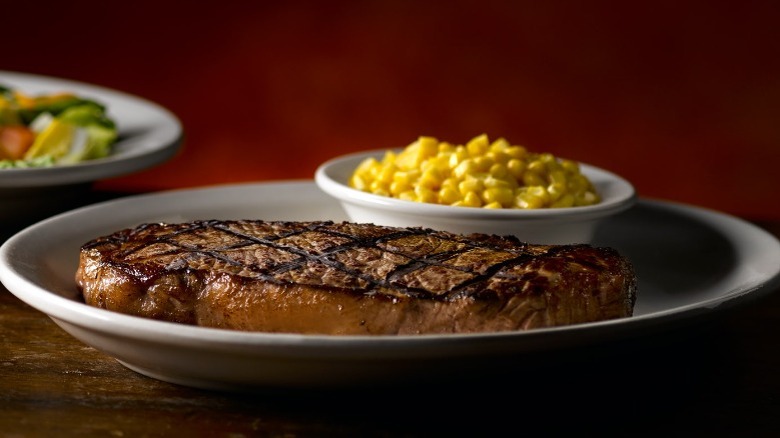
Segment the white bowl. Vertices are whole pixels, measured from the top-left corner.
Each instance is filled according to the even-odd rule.
[[[339,200],[348,217],[354,222],[403,227],[422,227],[465,234],[476,233],[503,235],[513,235],[525,242],[543,244],[557,244],[590,243],[599,221],[628,209],[636,202],[636,194],[632,185],[624,179],[610,172],[585,164],[580,164],[580,170],[594,185],[602,199],[598,204],[566,208],[522,209],[490,209],[467,207],[458,207],[402,200],[368,193],[349,187],[347,181],[357,167],[365,158],[372,157],[381,160],[385,153],[384,149],[345,155],[329,160],[318,167],[315,173],[315,181],[321,190]]]

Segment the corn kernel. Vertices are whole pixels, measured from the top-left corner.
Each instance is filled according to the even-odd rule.
[[[551,183],[557,183],[565,185],[567,180],[567,175],[565,171],[561,169],[559,169],[550,172],[549,177]]]
[[[464,146],[457,146],[452,154],[449,159],[449,166],[451,169],[456,167],[460,163],[468,158],[468,152]]]
[[[566,183],[554,182],[547,187],[547,191],[550,196],[552,202],[556,202],[566,194]]]
[[[510,182],[511,181],[493,177],[492,175],[488,175],[483,179],[481,180],[486,188],[514,188]]]
[[[514,204],[517,208],[528,209],[532,209],[543,208],[544,204],[543,200],[528,193],[524,193],[515,197]]]
[[[393,181],[394,175],[397,170],[394,165],[391,165],[380,168],[376,176],[377,180],[381,181],[388,184]]]
[[[381,196],[389,197],[390,196],[390,192],[380,187],[375,188],[377,189],[373,189],[370,191],[374,194]]]
[[[389,190],[391,194],[396,196],[404,192],[408,191],[413,190],[412,185],[405,182],[394,181],[389,184]]]
[[[510,181],[514,181],[509,171],[505,165],[497,162],[491,166],[488,171],[489,175],[495,178],[504,180],[508,182]]]
[[[483,199],[485,203],[497,203],[503,206],[509,206],[513,203],[514,192],[511,188],[503,187],[496,187],[492,188],[489,188],[483,191]]]
[[[355,171],[355,173],[361,174],[365,174],[369,172],[373,168],[380,165],[380,164],[375,158],[371,157],[364,160],[359,164]]]
[[[351,177],[351,178],[349,182],[350,186],[359,190],[363,191],[367,191],[368,189],[368,185],[365,180],[361,175],[357,174],[356,174]]]
[[[527,151],[525,147],[521,146],[512,146],[507,148],[505,152],[512,158],[521,159],[521,160],[525,158],[527,154]]]
[[[570,191],[575,192],[584,192],[589,188],[590,184],[585,178],[584,176],[577,174],[579,175],[573,175],[569,180],[567,184]]]
[[[410,190],[400,193],[398,196],[399,199],[411,201],[416,201],[417,199],[416,195],[414,191],[415,190]]]
[[[489,147],[489,143],[488,138],[486,134],[483,134],[476,137],[471,140],[466,144],[466,148],[468,152],[471,157],[476,157],[484,155],[487,151]]]
[[[438,150],[440,154],[445,153],[450,153],[454,152],[455,148],[455,146],[450,143],[444,141],[438,144]]]
[[[422,158],[426,158],[431,157],[436,155],[439,149],[439,143],[436,138],[432,137],[421,136],[418,140],[419,144],[419,156]]]
[[[393,182],[399,184],[405,184],[411,186],[415,181],[415,179],[410,172],[404,171],[397,171],[393,176]]]
[[[570,207],[574,206],[575,200],[573,195],[567,193],[560,197],[549,205],[553,208],[563,208]]]
[[[532,186],[527,188],[526,193],[537,198],[541,200],[544,205],[549,201],[550,197],[545,187],[539,186]]]
[[[461,195],[459,191],[455,189],[448,187],[444,187],[439,190],[438,196],[439,200],[442,204],[452,204],[461,200]]]
[[[507,148],[511,147],[510,143],[504,138],[502,137],[493,141],[490,145],[490,151],[495,153],[498,152],[505,152]]]
[[[481,156],[473,158],[473,162],[476,168],[480,172],[487,173],[494,163],[495,163],[493,159],[487,156]]]
[[[481,192],[484,188],[484,184],[483,180],[477,178],[472,176],[468,176],[467,178],[459,183],[458,188],[460,192],[463,196],[470,192]]]
[[[504,165],[508,162],[511,157],[506,153],[502,151],[494,151],[492,150],[486,154],[487,157],[492,159],[494,163]]]
[[[546,182],[539,172],[530,170],[532,169],[528,169],[523,173],[522,180],[524,185],[529,187],[533,186],[537,186],[546,185]]]
[[[540,159],[536,159],[528,163],[527,168],[528,171],[543,174],[548,171],[547,165],[544,161]]]
[[[477,167],[472,159],[465,159],[456,166],[453,170],[453,175],[457,178],[462,179],[466,177],[466,175],[472,174],[478,171]]]
[[[542,208],[546,206],[549,199],[549,195],[544,187],[538,186],[532,186],[519,189],[515,196],[514,203],[518,208],[524,208],[529,209]]]
[[[462,201],[464,205],[472,207],[479,207],[482,205],[482,201],[479,195],[475,192],[467,192],[464,196]]]
[[[518,158],[511,158],[507,163],[507,169],[514,179],[518,180],[522,180],[522,175],[526,168],[526,163]]]
[[[575,173],[575,174],[580,172],[579,164],[576,161],[565,159],[561,161],[561,165],[567,172],[571,173]]]
[[[539,154],[538,155],[538,159],[542,162],[546,164],[551,163],[557,163],[557,160],[552,153],[541,153]]]
[[[380,180],[376,179],[369,184],[369,189],[372,193],[377,194],[384,193],[387,197],[390,191],[389,188],[389,184],[386,183]]]
[[[437,170],[432,168],[424,171],[420,178],[418,182],[419,185],[430,189],[439,188],[441,184],[442,180],[438,174]]]
[[[459,185],[459,181],[455,178],[449,177],[442,181],[441,188],[442,189],[448,189],[453,190],[459,192],[458,185]]]
[[[436,193],[432,190],[426,187],[422,186],[416,186],[414,189],[414,193],[416,197],[416,201],[420,202],[429,203],[438,203],[438,197]]]

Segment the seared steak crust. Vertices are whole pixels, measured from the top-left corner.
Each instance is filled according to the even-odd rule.
[[[519,330],[596,321],[632,316],[637,281],[630,262],[613,249],[584,245],[530,245],[513,238],[478,234],[466,236],[420,228],[400,228],[331,221],[294,222],[247,220],[228,221],[210,220],[173,224],[146,224],[92,240],[82,246],[76,280],[87,304],[119,312],[168,321],[239,330],[332,334],[383,334],[458,333]]]

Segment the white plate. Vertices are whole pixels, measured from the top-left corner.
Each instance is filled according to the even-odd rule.
[[[113,153],[108,157],[65,166],[56,166],[45,168],[15,169],[0,169],[0,195],[8,189],[38,187],[48,187],[81,183],[132,173],[166,161],[176,153],[181,142],[183,133],[180,121],[166,109],[150,101],[114,90],[74,81],[43,76],[4,71],[0,71],[0,84],[32,95],[56,92],[72,92],[81,97],[89,98],[105,105],[108,115],[116,121],[120,137],[113,147]]]
[[[78,300],[74,279],[80,245],[99,236],[148,221],[186,221],[194,219],[340,220],[346,217],[336,201],[320,191],[311,181],[284,181],[272,183],[219,186],[130,197],[76,209],[40,222],[14,235],[0,247],[0,281],[17,297],[46,314],[74,337],[112,356],[133,370],[166,381],[203,388],[244,389],[260,386],[309,387],[385,382],[428,375],[435,366],[437,377],[464,364],[491,366],[489,361],[515,355],[529,355],[576,346],[585,346],[667,327],[711,312],[771,290],[780,270],[780,244],[772,235],[744,221],[714,211],[662,202],[641,200],[631,209],[607,221],[598,229],[595,244],[614,246],[633,260],[639,279],[638,300],[633,318],[524,332],[498,334],[350,337],[251,333],[188,326],[123,315],[85,305]]]

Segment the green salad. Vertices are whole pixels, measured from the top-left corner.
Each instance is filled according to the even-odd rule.
[[[15,168],[44,167],[65,164],[71,164],[107,156],[118,137],[117,125],[106,113],[105,107],[96,101],[83,98],[68,92],[45,94],[32,96],[11,88],[0,85],[0,169]]]

